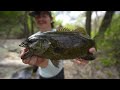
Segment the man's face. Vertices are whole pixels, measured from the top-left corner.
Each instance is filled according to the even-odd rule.
[[[45,12],[41,12],[40,15],[36,15],[35,18],[37,24],[40,29],[45,29],[49,27],[50,25],[51,27],[51,19],[49,15]]]

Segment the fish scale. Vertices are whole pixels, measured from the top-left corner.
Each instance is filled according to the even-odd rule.
[[[89,49],[92,47],[95,47],[95,43],[94,40],[92,40],[83,28],[79,28],[79,26],[77,29],[71,30],[67,28],[61,28],[56,31],[58,32],[49,32],[51,31],[43,33],[36,36],[33,35],[33,38],[30,38],[29,36],[29,40],[24,41],[21,43],[25,45],[19,45],[27,48],[28,48],[30,52],[28,52],[23,56],[24,60],[25,58],[33,56],[33,55],[43,57],[47,59],[50,59],[57,68],[58,66],[59,59],[60,60],[67,60],[71,59],[80,58],[88,60],[95,60],[95,56],[93,54],[89,53]],[[29,42],[33,41],[33,43],[29,43]],[[30,45],[32,44],[32,46]]]

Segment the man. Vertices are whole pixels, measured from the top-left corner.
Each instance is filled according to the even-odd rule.
[[[59,68],[55,67],[51,61],[52,60],[50,60],[36,56],[33,56],[31,57],[24,60],[23,61],[22,59],[23,63],[31,65],[34,65],[39,67],[38,69],[40,76],[41,79],[64,79],[64,71],[63,64],[63,60],[60,60],[59,64]],[[52,15],[50,11],[32,11],[30,14],[30,16],[34,17],[37,25],[38,25],[40,31],[37,33],[31,36],[32,37],[34,37],[34,35],[40,34],[40,33],[48,31],[54,31],[52,32],[56,31],[53,26],[54,26],[53,23],[53,19]],[[88,61],[80,59],[76,59],[75,63],[76,62],[80,64],[82,63],[85,64],[88,62]],[[21,53],[21,57],[24,55],[27,50],[26,48],[24,49],[23,49]],[[95,48],[90,47],[92,48],[89,50],[91,53],[95,51]]]

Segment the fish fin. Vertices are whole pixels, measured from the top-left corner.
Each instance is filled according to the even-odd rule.
[[[75,32],[79,32],[83,34],[84,35],[88,34],[87,33],[87,31],[82,27],[78,27],[73,31]]]
[[[87,29],[82,28],[84,27],[79,27],[79,26],[73,31],[75,32],[79,32],[81,36],[86,37],[84,38],[89,38],[90,39],[91,38],[88,34],[86,30]]]
[[[59,68],[59,62],[61,61],[57,60],[51,60],[52,64],[56,67]]]
[[[70,32],[71,30],[71,29],[64,27],[59,27],[61,28],[57,28],[56,31],[59,32]]]
[[[73,29],[66,27],[61,27],[56,29],[58,33],[59,32],[79,32],[85,35],[87,34],[87,32],[83,27],[77,26],[77,27]]]

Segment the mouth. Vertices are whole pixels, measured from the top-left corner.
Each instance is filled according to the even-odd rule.
[[[44,22],[38,21],[38,25],[39,24],[43,25],[41,24],[47,24]]]
[[[39,22],[37,23],[42,24],[43,24],[45,23]]]

